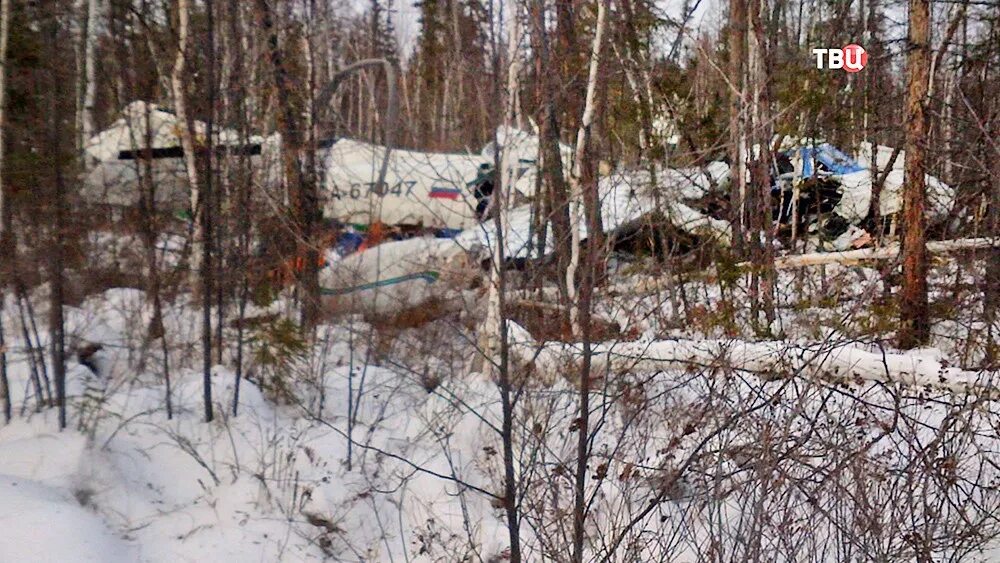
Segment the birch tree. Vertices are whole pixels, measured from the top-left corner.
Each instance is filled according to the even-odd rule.
[[[188,0],[177,0],[178,24],[178,46],[171,79],[175,110],[180,125],[178,133],[181,141],[186,172],[190,190],[190,200],[192,228],[192,247],[190,265],[190,284],[193,295],[200,295],[205,290],[202,286],[202,269],[209,266],[204,259],[206,252],[204,247],[207,243],[200,218],[206,210],[202,200],[196,157],[194,137],[194,121],[187,111],[185,84],[189,42],[190,20]],[[208,423],[214,419],[210,370],[204,368],[203,397],[205,418]],[[209,348],[202,353],[211,354],[210,330],[203,327],[203,346]],[[209,295],[204,295],[204,299],[210,299]]]
[[[599,211],[598,184],[594,170],[591,139],[597,104],[596,100],[604,37],[610,0],[598,0],[597,17],[591,52],[584,110],[577,135],[571,182],[571,257],[566,273],[566,282],[569,293],[571,326],[574,338],[582,338],[584,356],[579,378],[579,403],[577,431],[577,458],[576,462],[573,539],[573,560],[578,563],[584,561],[585,523],[588,510],[586,487],[591,436],[589,423],[591,382],[590,365],[590,309],[599,252],[602,242],[602,228]],[[588,242],[583,264],[584,270],[577,288],[577,270],[581,263],[581,234],[582,212],[586,212]]]
[[[602,234],[597,195],[597,182],[592,160],[591,139],[596,110],[596,100],[602,48],[607,16],[608,0],[600,0],[598,4],[597,20],[591,54],[584,110],[579,128],[577,132],[572,172],[570,178],[570,206],[571,236],[570,259],[565,275],[570,304],[570,322],[574,336],[582,335],[580,303],[580,293],[577,284],[583,252],[581,226],[587,225],[588,247],[594,248],[600,244]]]
[[[81,36],[82,47],[81,51],[80,66],[78,70],[79,92],[81,98],[79,102],[80,113],[78,121],[79,147],[82,150],[86,143],[94,134],[94,113],[97,89],[96,54],[97,32],[101,7],[101,0],[81,0],[80,4],[84,11],[84,24]],[[86,154],[81,152],[83,159],[82,163],[85,168],[89,168],[90,163]]]
[[[730,97],[729,120],[729,157],[731,169],[730,178],[730,199],[733,248],[738,256],[742,256],[744,243],[743,227],[745,216],[746,182],[746,162],[745,93],[745,69],[747,28],[747,11],[746,0],[730,0],[729,9],[729,83]]]
[[[188,0],[177,0],[178,28],[178,45],[171,77],[171,86],[175,113],[181,126],[177,133],[180,137],[186,174],[190,192],[190,206],[192,226],[192,247],[190,263],[191,278],[190,283],[193,293],[197,294],[200,280],[197,276],[202,254],[199,246],[204,242],[198,217],[201,209],[201,199],[200,184],[197,166],[193,129],[193,119],[188,115],[185,82],[187,75],[186,67],[188,56],[190,25],[189,5]]]
[[[484,348],[488,365],[499,387],[502,413],[501,439],[503,446],[504,474],[504,507],[510,545],[510,561],[521,562],[519,502],[517,480],[514,467],[514,393],[510,376],[508,329],[505,307],[505,235],[510,228],[508,216],[512,190],[517,178],[513,176],[516,166],[510,159],[517,157],[512,150],[503,150],[497,167],[499,180],[492,196],[496,211],[493,215],[495,237],[489,274],[487,313],[485,328],[486,340]],[[517,97],[521,79],[521,43],[522,39],[521,8],[519,0],[510,0],[507,12],[507,47],[506,51],[507,71],[506,90],[496,98],[502,97],[505,109],[504,125],[508,133],[520,119]],[[494,53],[494,65],[498,67],[499,53]]]

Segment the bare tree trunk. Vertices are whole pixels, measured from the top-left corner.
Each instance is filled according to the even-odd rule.
[[[235,281],[233,277],[233,252],[230,243],[229,234],[233,224],[233,156],[227,149],[215,154],[215,174],[213,206],[213,233],[212,248],[214,252],[214,267],[213,282],[215,310],[215,364],[223,365],[225,349],[223,344],[225,323],[227,311],[227,296],[231,296]],[[220,58],[212,83],[217,99],[212,105],[212,118],[222,124],[219,129],[232,126],[234,121],[231,111],[231,76],[234,70],[229,26],[221,23],[217,27],[221,35],[217,49],[213,50],[213,61]],[[216,11],[213,20],[220,14],[225,17],[231,9],[227,0],[222,0],[212,5]],[[247,144],[246,139],[240,138],[240,144]]]
[[[307,329],[314,328],[320,316],[319,251],[315,245],[314,232],[320,213],[315,174],[310,161],[304,167],[300,153],[304,148],[308,156],[314,147],[303,147],[302,128],[293,103],[294,89],[280,46],[272,9],[267,0],[257,0],[256,5],[260,25],[267,37],[270,63],[273,71],[279,109],[277,122],[283,145],[282,150],[286,180],[291,187],[291,195],[294,217],[293,221],[297,248],[296,257],[303,259],[304,267],[298,280],[302,289],[302,324]]]
[[[96,83],[97,79],[95,54],[96,50],[98,15],[101,5],[100,0],[87,0],[87,10],[83,35],[83,68],[81,73],[83,77],[82,100],[81,108],[80,127],[81,149],[94,133],[94,112],[96,93]],[[83,154],[83,164],[86,169],[90,167],[89,157]]]
[[[237,416],[239,411],[240,387],[244,372],[245,338],[245,316],[250,294],[249,266],[252,241],[252,203],[251,192],[254,178],[248,155],[241,152],[232,170],[236,171],[235,191],[232,195],[232,207],[235,211],[234,230],[236,248],[234,255],[233,279],[238,280],[235,288],[237,304],[237,326],[233,398],[231,408],[232,416]],[[248,98],[255,89],[259,90],[255,73],[248,79],[243,78],[248,66],[246,61],[253,60],[253,55],[244,47],[248,39],[244,21],[241,16],[239,0],[228,0],[228,9],[229,50],[232,54],[230,78],[224,91],[242,143],[246,143],[251,135],[252,101]]]
[[[62,114],[60,100],[62,84],[56,68],[50,70],[52,77],[49,112],[50,126],[50,148],[54,175],[53,196],[50,204],[52,211],[52,240],[48,255],[50,283],[49,323],[50,357],[53,369],[56,391],[56,400],[58,408],[58,424],[61,431],[67,427],[66,406],[66,384],[65,341],[63,307],[64,302],[63,285],[66,199],[62,152]],[[58,60],[59,48],[59,23],[55,14],[51,14],[49,37],[52,61]]]
[[[22,335],[28,354],[28,360],[31,373],[31,382],[33,386],[36,400],[36,412],[41,412],[45,406],[51,405],[52,401],[51,391],[45,365],[44,355],[37,332],[33,309],[30,302],[26,296],[26,292],[20,280],[15,277],[14,282]],[[26,400],[22,405],[22,414],[26,411],[27,405]]]
[[[884,170],[878,173],[877,153],[878,155],[878,144],[873,142],[871,163],[872,173],[872,187],[871,196],[868,213],[866,217],[865,224],[869,226],[877,236],[881,237],[883,223],[880,209],[881,205],[881,192],[888,175],[892,170],[899,155],[901,150],[898,146],[894,149]]]
[[[906,150],[903,223],[903,283],[900,294],[901,325],[898,337],[900,348],[913,348],[928,342],[930,332],[927,279],[928,267],[927,260],[925,202],[926,198],[925,179],[925,161],[928,124],[926,113],[930,58],[930,15],[929,0],[909,0],[909,33],[907,63],[908,84],[905,152]]]
[[[521,553],[519,532],[520,528],[517,479],[514,464],[513,422],[514,418],[514,396],[510,376],[509,347],[504,294],[505,290],[505,236],[509,227],[508,213],[511,202],[510,197],[516,178],[507,174],[508,169],[515,169],[508,160],[513,156],[513,152],[505,149],[499,157],[503,161],[496,163],[498,180],[492,195],[497,212],[493,216],[496,235],[491,264],[487,316],[485,329],[486,339],[485,349],[487,364],[494,373],[500,390],[502,414],[501,440],[503,447],[504,471],[504,503],[510,547],[510,561],[521,562]],[[518,120],[517,92],[520,87],[520,44],[522,37],[519,4],[515,2],[507,21],[508,28],[507,63],[507,85],[502,97],[505,102],[504,124],[509,130]],[[499,73],[499,53],[494,53],[494,64]],[[498,90],[494,95],[498,101],[502,98]]]
[[[573,168],[570,180],[571,192],[570,204],[571,236],[571,260],[566,272],[566,280],[570,301],[570,318],[573,335],[581,335],[579,302],[576,282],[582,256],[581,234],[580,228],[586,219],[588,247],[597,248],[603,245],[603,230],[600,219],[596,176],[593,166],[591,139],[596,110],[596,99],[603,37],[606,25],[607,0],[601,0],[598,4],[598,16],[591,55],[584,110],[576,140]]]
[[[750,88],[751,104],[750,119],[753,143],[757,148],[757,154],[753,155],[752,174],[752,186],[754,191],[751,226],[751,243],[756,267],[753,273],[752,293],[754,309],[759,305],[763,310],[767,327],[763,332],[768,332],[775,318],[774,299],[775,270],[774,265],[773,236],[770,195],[772,158],[770,145],[773,131],[769,87],[771,74],[768,65],[770,59],[767,47],[767,37],[763,22],[767,14],[767,4],[762,0],[749,0],[748,11],[751,34],[748,41],[748,84]]]
[[[165,406],[168,419],[172,419],[173,411],[168,349],[163,318],[160,271],[156,256],[156,190],[153,178],[153,163],[148,152],[141,162],[136,162],[137,176],[140,180],[139,208],[141,219],[140,231],[143,241],[148,272],[148,293],[152,297],[154,310],[147,334],[148,343],[159,338],[161,345],[161,367],[163,371],[165,386]],[[148,148],[152,146],[153,136],[149,108],[147,108],[143,130],[145,133],[144,146]]]
[[[0,402],[1,400],[5,423],[9,423],[12,417],[12,405],[8,374],[8,369],[6,353],[6,342],[2,315],[4,310],[3,304],[4,292],[0,290]]]
[[[559,139],[558,107],[555,89],[550,80],[551,48],[545,22],[547,9],[545,0],[535,0],[533,8],[533,31],[539,105],[541,109],[540,121],[539,164],[547,216],[538,221],[538,225],[545,225],[547,221],[551,222],[553,248],[558,272],[566,272],[569,264],[571,240],[568,198]],[[571,284],[559,283],[561,311],[560,325],[570,327],[568,299]]]
[[[1000,249],[994,249],[987,252],[987,260],[986,281],[984,291],[984,316],[989,330],[989,340],[987,344],[987,361],[992,364],[996,362],[998,354],[998,345],[996,341],[996,330],[994,326],[1000,312]],[[1000,111],[995,110],[993,114],[992,125],[992,136],[994,140],[991,147],[994,153],[993,158],[987,160],[991,163],[989,183],[990,189],[988,224],[989,234],[996,239],[1000,239]],[[1000,110],[1000,102],[996,106]]]
[[[71,11],[72,17],[71,28],[74,41],[75,85],[75,118],[74,141],[77,152],[82,154],[84,146],[86,140],[82,134],[83,104],[86,76],[84,58],[84,53],[86,46],[87,0],[73,0]]]
[[[12,415],[12,407],[7,367],[6,343],[4,338],[3,321],[4,306],[8,281],[8,275],[6,268],[12,263],[8,258],[8,254],[13,252],[13,248],[9,248],[8,239],[8,223],[9,211],[6,206],[5,195],[5,184],[3,180],[3,172],[5,161],[5,129],[7,50],[9,31],[10,7],[10,0],[0,0],[0,394],[2,398],[5,421],[9,422]]]
[[[210,267],[205,260],[207,242],[202,218],[207,209],[200,191],[193,131],[193,119],[188,115],[184,83],[188,46],[189,24],[189,9],[188,0],[178,0],[178,47],[171,79],[176,114],[180,124],[179,133],[183,150],[186,171],[190,189],[190,198],[193,228],[190,270],[190,281],[193,295],[201,295],[205,299],[210,299],[210,294],[202,295],[206,290],[203,284],[205,280],[203,268]],[[207,370],[203,365],[203,394],[205,419],[210,422],[214,417],[211,394],[210,361]],[[211,357],[211,336],[210,329],[206,332],[203,325],[203,353]]]
[[[573,561],[583,563],[585,543],[585,522],[587,514],[586,482],[588,470],[590,435],[590,395],[591,389],[590,362],[590,307],[599,254],[603,248],[603,232],[598,207],[598,182],[594,172],[591,142],[591,133],[596,111],[596,101],[602,49],[610,0],[599,0],[590,63],[584,110],[576,141],[574,165],[571,180],[572,191],[571,202],[571,261],[566,273],[566,282],[570,292],[570,320],[574,336],[583,339],[583,361],[579,384],[579,408],[577,422],[577,458],[575,477],[573,542]],[[580,238],[580,199],[586,208],[588,233],[588,240],[578,297],[575,283],[577,267],[581,259]]]
[[[577,44],[575,14],[575,2],[568,0],[555,2],[557,43],[556,56],[553,62],[557,65],[559,80],[562,92],[559,98],[559,109],[567,117],[563,126],[569,127],[575,122],[576,116],[581,115],[580,100],[579,94],[581,83],[576,65],[579,59]]]
[[[745,70],[747,26],[747,11],[746,0],[730,0],[729,15],[729,70],[730,92],[729,139],[730,179],[730,200],[733,249],[740,258],[744,255],[744,230],[746,182],[745,160],[746,156],[745,99]]]
[[[206,422],[211,422],[214,417],[211,388],[212,348],[212,317],[214,264],[212,259],[213,229],[214,212],[216,208],[215,185],[215,144],[213,129],[215,113],[216,83],[214,21],[214,0],[206,0],[208,65],[208,85],[209,111],[206,126],[207,149],[205,157],[206,168],[204,193],[200,213],[196,214],[196,218],[200,219],[202,240],[200,246],[202,254],[200,264],[202,311],[202,359],[203,387]],[[214,344],[221,349],[222,344],[221,340]]]
[[[186,75],[186,65],[188,49],[189,21],[189,9],[188,0],[177,0],[178,22],[178,46],[171,78],[171,84],[175,113],[181,126],[178,132],[181,142],[186,173],[190,191],[190,206],[192,226],[192,245],[190,269],[191,274],[190,283],[193,294],[199,294],[199,282],[200,262],[203,254],[199,246],[204,243],[199,218],[202,206],[194,140],[192,130],[192,121],[187,113],[186,92],[184,82]]]

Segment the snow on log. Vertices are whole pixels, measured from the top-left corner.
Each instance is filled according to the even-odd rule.
[[[750,372],[764,379],[779,379],[797,375],[809,378],[848,383],[875,382],[889,383],[961,393],[995,396],[997,372],[974,372],[952,367],[934,357],[912,353],[872,352],[857,343],[822,342],[811,345],[795,345],[778,341],[708,340],[673,340],[597,343],[592,346],[592,375],[598,377],[626,372],[649,372],[693,366],[704,367],[715,366]],[[550,374],[575,373],[582,353],[581,344],[544,343],[536,345],[528,332],[514,324],[510,331],[512,343],[511,351],[520,362]]]
[[[876,260],[891,259],[899,255],[900,249],[898,242],[878,248],[869,248],[838,252],[821,252],[781,257],[775,260],[775,267],[780,269],[794,268],[833,263],[852,264],[868,260]],[[1000,247],[1000,238],[971,238],[951,240],[927,242],[927,248],[929,252],[938,254],[966,250],[994,248]],[[739,267],[748,267],[750,263],[741,263]]]
[[[775,259],[775,269],[788,269],[835,263],[849,265],[871,260],[883,260],[895,258],[900,252],[899,245],[894,243],[883,247],[831,252],[820,252],[780,257]],[[657,276],[643,275],[609,286],[608,293],[616,295],[646,295],[664,290],[667,286],[665,281]],[[1000,248],[1000,238],[970,238],[928,242],[927,246],[929,253],[938,254],[979,249]],[[737,265],[738,268],[748,268],[753,265],[749,262],[744,262]]]

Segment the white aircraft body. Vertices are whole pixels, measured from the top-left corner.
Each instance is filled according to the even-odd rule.
[[[468,154],[431,153],[394,149],[390,151],[384,182],[379,186],[379,179],[386,154],[386,147],[348,139],[341,139],[322,150],[324,215],[347,224],[365,225],[377,222],[393,225],[421,225],[426,227],[461,230],[477,224],[476,203],[472,186],[478,175],[480,165],[489,163],[485,157]]]

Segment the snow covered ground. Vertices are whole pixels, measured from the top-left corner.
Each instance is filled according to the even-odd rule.
[[[308,388],[324,397],[322,403],[276,405],[250,380],[240,383],[239,416],[231,416],[235,374],[219,367],[212,378],[218,417],[212,424],[203,423],[201,375],[186,369],[172,373],[173,419],[167,420],[164,404],[166,387],[155,367],[160,359],[147,359],[151,371],[141,374],[129,373],[148,313],[141,291],[112,290],[71,312],[72,334],[105,344],[97,362],[110,376],[101,380],[76,363],[71,368],[71,430],[57,432],[53,408],[35,414],[27,359],[16,348],[11,351],[12,388],[16,390],[15,412],[27,411],[0,430],[0,506],[16,508],[4,513],[8,532],[0,543],[0,561],[168,561],[379,560],[420,550],[418,535],[427,523],[461,530],[447,481],[397,468],[374,474],[365,469],[384,464],[368,447],[384,448],[446,473],[449,465],[421,435],[447,403],[437,404],[417,379],[374,366],[355,366],[357,384],[368,395],[393,399],[388,407],[379,401],[359,401],[355,409],[357,445],[348,471],[346,428],[349,339],[345,330],[332,331],[323,357],[311,359],[325,363],[322,389]],[[169,334],[194,335],[194,312],[173,310],[166,314]],[[478,427],[475,420],[458,421],[465,451],[474,452]],[[483,527],[480,536],[499,546],[499,521]],[[392,533],[404,523],[397,502],[406,504],[407,533]],[[393,494],[374,494],[373,489],[396,489],[405,475],[406,487]],[[191,345],[182,340],[172,343],[179,351]],[[476,512],[491,511],[483,498]],[[58,551],[39,550],[38,545],[50,545]],[[476,461],[471,459],[459,462],[462,468]]]
[[[9,350],[15,419],[0,429],[0,561],[501,561],[508,544],[503,508],[499,392],[475,361],[476,321],[460,316],[415,329],[386,329],[349,316],[322,328],[315,346],[285,356],[261,353],[274,333],[248,328],[248,370],[239,386],[238,415],[231,413],[237,378],[229,368],[216,367],[211,378],[216,421],[203,423],[202,374],[192,370],[198,351],[197,312],[180,298],[165,311],[173,418],[168,419],[161,347],[146,340],[151,307],[139,290],[111,289],[67,311],[70,340],[102,343],[93,360],[101,376],[74,362],[70,367],[70,430],[57,432],[54,408],[38,408],[28,351],[14,338]],[[595,380],[590,528],[591,558],[617,561],[768,560],[992,560],[1000,525],[998,404],[984,396],[885,380],[823,377],[824,361],[758,365],[720,349],[770,350],[768,342],[750,342],[743,312],[726,313],[724,305],[746,299],[737,286],[724,298],[715,282],[691,281],[684,288],[687,304],[657,295],[608,295],[597,309],[633,333],[623,345],[637,361],[606,362]],[[515,455],[523,542],[531,560],[564,560],[571,517],[576,440],[575,372],[567,362],[516,361],[512,377],[526,385],[515,410]],[[776,330],[788,346],[833,342],[877,358],[886,344],[859,336],[880,322],[871,305],[881,288],[877,271],[830,267],[824,279],[783,272]],[[968,346],[976,312],[958,302],[953,317],[935,324],[935,347],[903,358],[973,374],[980,355]],[[656,356],[686,345],[677,338],[717,343],[677,362]],[[18,304],[9,296],[3,312],[8,333],[21,334]],[[823,285],[848,289],[839,304],[822,300]],[[974,275],[951,266],[938,269],[938,282]],[[513,339],[527,346],[542,347],[512,324]],[[35,291],[35,314],[44,319],[44,292]]]

